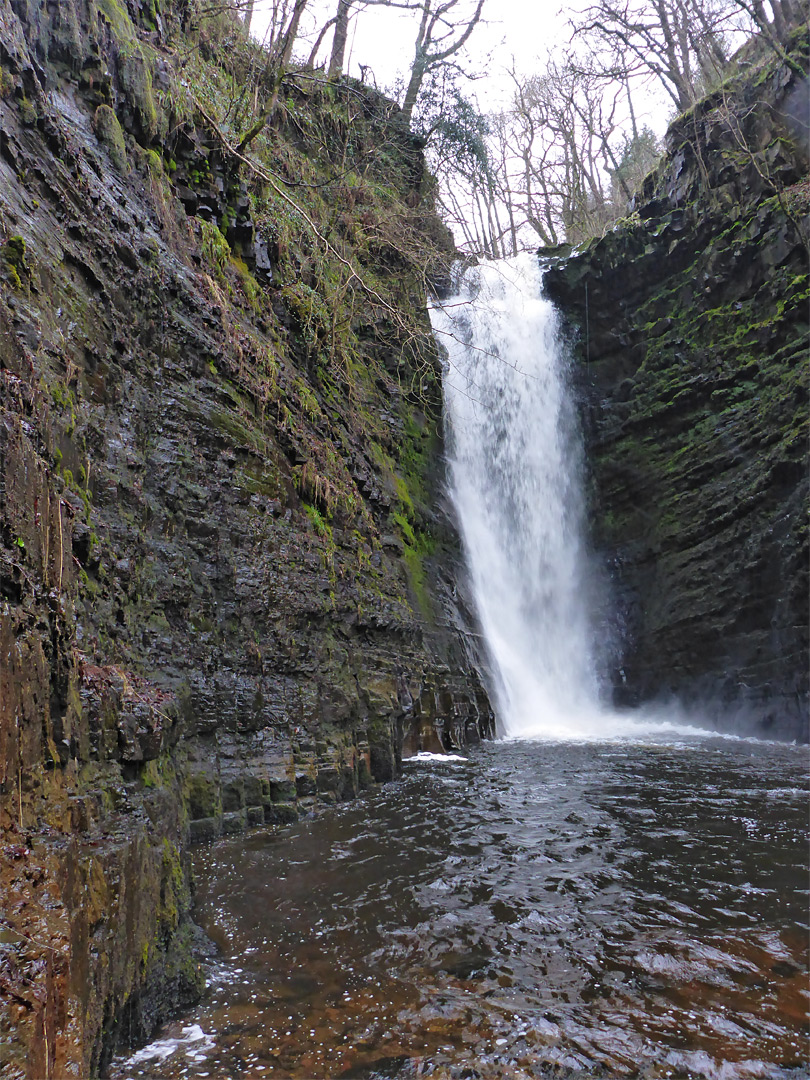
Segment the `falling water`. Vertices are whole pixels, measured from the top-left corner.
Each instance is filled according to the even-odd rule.
[[[529,255],[514,260],[480,266],[466,272],[458,295],[434,312],[434,326],[448,353],[445,388],[453,496],[461,526],[473,590],[496,681],[494,689],[505,734],[563,736],[590,732],[598,722],[598,692],[583,570],[578,440],[566,393],[566,358],[553,305],[541,296],[541,274],[537,259]]]

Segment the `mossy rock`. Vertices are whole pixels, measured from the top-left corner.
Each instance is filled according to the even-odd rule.
[[[112,32],[120,45],[135,39],[135,31],[125,5],[117,0],[97,0],[99,10],[110,25]]]
[[[219,784],[213,777],[201,773],[189,778],[186,784],[185,794],[189,815],[192,820],[210,817],[219,817],[222,812],[222,802]]]
[[[94,116],[94,128],[97,138],[106,147],[113,165],[121,172],[127,172],[129,168],[123,131],[115,113],[111,107],[102,104],[98,107]]]
[[[158,110],[155,103],[149,62],[140,45],[134,44],[120,55],[119,70],[122,87],[139,123],[142,135],[150,142],[158,134],[159,124]]]
[[[231,257],[231,249],[225,237],[215,223],[200,219],[199,223],[200,231],[200,244],[203,256],[216,273],[218,277],[222,278]]]
[[[31,127],[35,125],[39,118],[39,114],[35,105],[26,97],[22,97],[19,103],[19,109],[20,121],[24,126]]]
[[[4,67],[0,66],[0,99],[5,98],[11,95],[15,87],[15,80],[12,74]]]
[[[9,238],[0,250],[0,269],[11,283],[12,287],[19,289],[23,288],[23,277],[27,276],[28,270],[26,262],[26,245],[23,237],[16,235]]]

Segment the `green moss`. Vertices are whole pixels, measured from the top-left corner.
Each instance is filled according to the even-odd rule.
[[[132,106],[144,135],[150,140],[158,135],[163,118],[154,99],[151,71],[152,61],[150,48],[138,41],[135,29],[125,5],[118,0],[98,0],[98,8],[106,19],[119,46],[119,76],[122,88]]]
[[[179,923],[181,914],[188,906],[188,891],[183,870],[180,851],[168,838],[164,838],[162,848],[162,873],[160,901],[158,915],[164,934],[175,930]]]
[[[294,388],[304,413],[312,420],[318,419],[321,415],[321,409],[317,399],[311,389],[301,377],[295,379]]]
[[[146,167],[151,176],[156,179],[162,179],[164,175],[163,161],[158,153],[151,149],[147,149],[145,155]]]
[[[398,500],[406,515],[412,519],[415,513],[414,504],[406,480],[400,475],[394,476],[394,482]]]
[[[250,272],[244,261],[239,256],[232,256],[230,262],[233,269],[236,273],[246,297],[250,305],[255,308],[261,294],[261,288],[256,280]]]
[[[209,415],[210,423],[218,430],[228,435],[235,445],[243,446],[262,454],[266,452],[267,448],[265,440],[260,431],[253,427],[247,419],[240,416],[235,411],[221,410],[213,410]]]
[[[0,64],[0,99],[8,97],[13,91],[15,86],[15,82],[14,78],[9,71]]]
[[[145,788],[156,788],[172,782],[175,778],[175,770],[169,758],[163,756],[144,762],[140,772],[140,780]]]
[[[410,586],[420,611],[430,622],[434,622],[434,615],[432,601],[427,585],[427,581],[422,557],[417,548],[405,545],[403,556],[408,572]]]
[[[22,278],[28,274],[26,259],[26,243],[22,236],[16,235],[9,238],[0,249],[0,266],[4,271],[13,288],[22,289]]]
[[[111,160],[116,168],[122,172],[127,172],[129,168],[123,131],[115,113],[111,107],[102,104],[97,109],[94,116],[94,130],[99,141],[106,146]]]
[[[190,818],[195,819],[220,816],[222,812],[221,795],[218,783],[211,777],[203,773],[198,773],[188,778],[185,785],[184,795],[187,809]]]
[[[225,269],[231,257],[231,249],[226,239],[217,226],[212,222],[200,220],[200,244],[203,256],[214,271],[216,276],[222,281]]]
[[[158,133],[159,123],[158,112],[155,101],[148,53],[141,44],[135,41],[119,50],[119,73],[122,86],[136,114],[144,136],[151,141]]]
[[[154,30],[157,28],[157,20],[159,7],[158,0],[146,0],[142,7],[142,16],[144,23],[149,29]]]
[[[409,520],[401,513],[394,513],[392,516],[395,523],[399,529],[406,543],[413,546],[416,542],[416,537],[412,526]]]
[[[251,475],[247,470],[240,470],[235,473],[232,481],[235,489],[272,498],[280,496],[283,492],[278,478],[275,474],[264,471],[259,475]]]
[[[97,0],[99,10],[109,23],[115,37],[120,44],[134,40],[135,36],[135,30],[125,6],[118,0]]]
[[[25,126],[31,126],[35,125],[40,116],[35,106],[28,98],[24,96],[19,100],[19,111],[21,123]]]

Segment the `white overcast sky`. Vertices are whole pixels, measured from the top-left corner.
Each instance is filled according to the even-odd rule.
[[[496,111],[509,105],[512,85],[506,71],[513,65],[518,73],[528,75],[542,72],[544,54],[556,47],[564,47],[570,39],[569,17],[587,4],[588,0],[486,0],[482,22],[475,29],[462,54],[466,66],[481,76],[468,84],[469,95],[475,98],[482,112]],[[360,77],[359,64],[370,66],[379,89],[391,89],[398,78],[408,73],[413,57],[418,18],[415,12],[398,12],[379,7],[370,7],[354,16],[350,28],[347,52],[349,74]],[[338,0],[310,0],[303,29],[313,42],[318,30],[334,13]],[[661,105],[657,94],[647,100],[649,104],[638,109],[639,118],[661,133],[666,125],[666,107]],[[262,37],[271,0],[257,0],[253,28],[255,36]],[[319,61],[328,60],[331,38],[331,30],[320,50]],[[306,54],[305,48],[298,48],[297,54]]]
[[[566,13],[561,10],[562,0],[487,0],[482,23],[477,26],[466,47],[470,67],[487,75],[473,85],[480,105],[485,110],[499,106],[506,91],[507,81],[503,75],[514,57],[518,71],[529,73],[538,70],[537,57],[555,40],[566,41]],[[353,19],[348,42],[349,73],[359,77],[359,64],[368,65],[373,71],[380,89],[393,85],[398,75],[404,75],[409,69],[414,53],[414,41],[418,23],[416,15],[371,6]],[[334,13],[337,0],[311,0],[309,25],[323,25]],[[257,0],[253,31],[261,38],[270,0]],[[328,59],[330,38],[326,38],[318,59]]]

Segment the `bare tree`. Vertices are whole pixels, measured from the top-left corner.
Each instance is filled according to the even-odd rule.
[[[335,17],[335,25],[328,72],[328,78],[334,78],[340,76],[343,71],[345,53],[348,36],[349,18],[353,0],[338,0],[338,5]]]
[[[414,108],[425,77],[432,71],[446,63],[463,48],[480,20],[485,0],[475,0],[474,8],[464,4],[462,0],[421,0],[419,7],[421,17],[416,39],[414,57],[402,107],[403,116],[407,123],[411,123]]]
[[[276,108],[281,85],[292,58],[292,52],[298,35],[301,19],[309,0],[273,0],[264,45],[264,69],[257,80],[255,88],[255,99],[257,103],[260,84],[265,92],[264,104],[256,112],[254,121],[243,136],[236,149],[240,153],[263,131]]]
[[[786,47],[793,32],[802,25],[806,27],[810,21],[807,0],[769,0],[767,7],[764,0],[731,0],[744,13],[778,55],[799,73],[801,69],[799,64],[787,54]]]
[[[584,36],[593,48],[611,57],[607,69],[613,76],[621,72],[626,76],[652,75],[659,81],[679,111],[688,109],[718,76],[727,62],[729,47],[727,35],[732,26],[731,17],[738,9],[735,0],[596,0],[574,24],[575,35]]]
[[[793,31],[802,24],[807,25],[808,19],[808,8],[806,0],[768,0],[767,6],[763,0],[734,0],[737,6],[746,12],[763,35],[770,40],[775,40],[784,47]]]
[[[500,162],[498,200],[507,207],[508,231],[511,246],[515,248],[527,225],[544,245],[555,245],[562,241],[577,242],[601,232],[605,225],[620,215],[631,193],[631,160],[636,150],[635,135],[622,133],[628,107],[622,101],[624,88],[588,74],[570,55],[559,61],[550,59],[543,73],[525,79],[512,72],[515,89],[512,107],[490,126],[498,148],[492,152]]]
[[[292,50],[298,37],[301,20],[310,0],[274,0],[261,10],[265,18],[265,30],[262,43],[266,51],[269,65],[277,67],[283,67],[289,64],[292,54]],[[255,12],[255,0],[236,0],[236,7],[243,12],[243,22],[246,32],[250,30]]]
[[[322,28],[310,55],[309,66],[313,66],[327,29],[334,28],[328,71],[328,78],[337,78],[343,73],[350,18],[353,13],[358,13],[372,7],[382,7],[406,10],[419,10],[418,0],[337,0],[337,9],[335,14]]]

